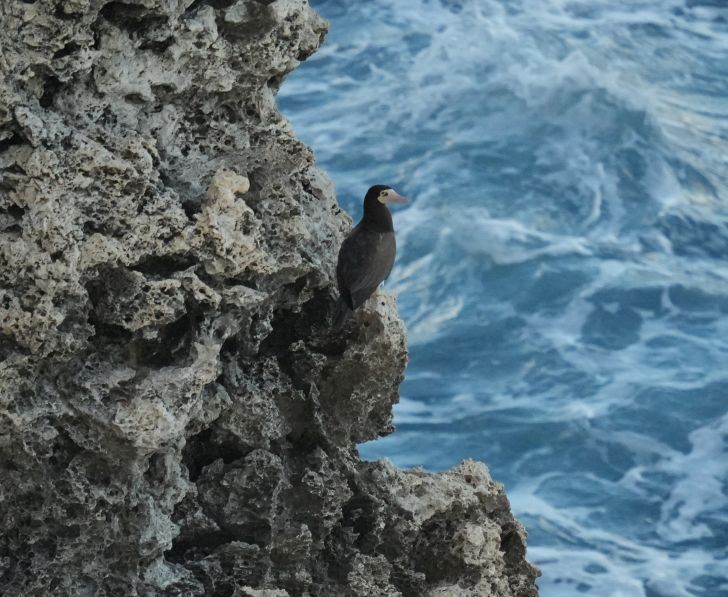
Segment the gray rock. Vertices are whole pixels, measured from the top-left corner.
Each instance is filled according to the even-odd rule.
[[[354,444],[392,432],[391,411],[407,359],[405,336],[392,296],[374,296],[342,334],[330,332],[335,257],[351,221],[338,209],[332,185],[275,107],[274,93],[287,74],[319,46],[328,26],[301,0],[4,0],[0,5],[0,325],[0,593],[7,596],[228,595],[271,597],[306,595],[535,595],[536,570],[525,561],[525,531],[512,516],[503,490],[479,464],[468,462],[445,474],[398,470],[386,463],[361,463]]]

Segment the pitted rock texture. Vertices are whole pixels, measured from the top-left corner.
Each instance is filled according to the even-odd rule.
[[[502,491],[482,465],[467,463],[448,473],[401,472],[386,463],[361,463],[354,445],[392,431],[391,414],[407,359],[404,331],[391,296],[374,296],[342,334],[330,332],[335,258],[350,221],[337,207],[332,186],[275,108],[274,94],[286,75],[319,46],[327,26],[303,0],[1,0],[0,9],[0,279],[0,594],[7,596],[208,595],[212,596],[535,595],[535,570],[524,560],[525,536]]]

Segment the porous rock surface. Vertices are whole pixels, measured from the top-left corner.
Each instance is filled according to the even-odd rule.
[[[525,533],[512,516],[504,492],[481,465],[469,461],[442,475],[397,470],[387,463],[361,463],[354,445],[392,431],[391,414],[407,358],[404,332],[391,297],[374,297],[342,334],[329,332],[335,253],[351,222],[338,209],[331,184],[276,109],[273,95],[285,76],[319,46],[327,26],[303,0],[0,0],[0,494],[0,594],[7,596],[209,595],[214,596],[535,595],[535,570],[524,559]]]

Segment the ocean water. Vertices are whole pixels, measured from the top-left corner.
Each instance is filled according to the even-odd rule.
[[[311,0],[332,25],[326,44],[282,85],[280,106],[336,183],[341,204],[357,219],[367,186],[387,182],[413,201],[394,215],[399,247],[397,264],[386,287],[395,292],[408,329],[411,359],[395,413],[396,433],[360,448],[365,459],[387,457],[399,465],[442,470],[467,457],[483,460],[506,486],[514,511],[529,531],[529,558],[543,570],[540,586],[543,596],[728,596],[728,0]]]

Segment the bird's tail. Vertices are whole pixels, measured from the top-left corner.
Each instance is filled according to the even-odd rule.
[[[344,299],[340,296],[337,300],[334,312],[333,324],[332,325],[333,329],[339,329],[351,315],[353,312],[348,305]]]

